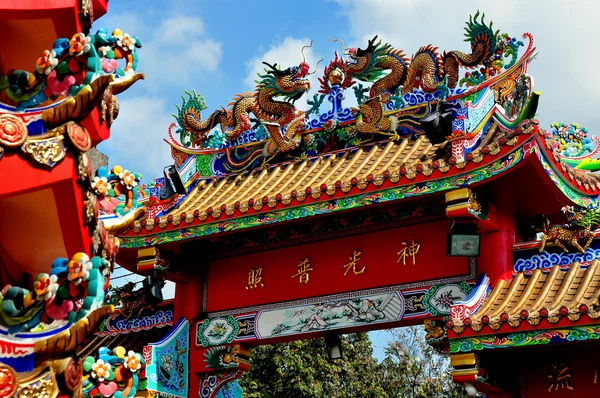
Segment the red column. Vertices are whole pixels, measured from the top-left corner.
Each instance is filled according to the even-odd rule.
[[[494,195],[495,209],[494,218],[497,226],[497,230],[481,233],[481,245],[480,256],[478,262],[478,272],[487,274],[493,287],[499,279],[510,279],[512,276],[513,265],[512,248],[515,242],[516,236],[516,230],[513,206],[512,193],[507,190],[500,190]]]
[[[177,320],[184,317],[190,321],[190,354],[189,363],[192,364],[192,356],[197,352],[193,347],[195,343],[195,333],[193,320],[199,317],[202,311],[203,291],[203,281],[199,272],[191,274],[189,282],[184,283],[178,282],[176,285],[174,311],[174,319]],[[196,398],[198,397],[200,385],[200,375],[192,370],[189,371],[189,391],[188,396]]]

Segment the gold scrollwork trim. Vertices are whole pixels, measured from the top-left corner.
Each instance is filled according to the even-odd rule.
[[[38,163],[47,166],[52,167],[57,163],[64,159],[66,155],[66,153],[63,136],[59,136],[40,140],[30,140],[25,142],[21,147],[22,151],[28,154]]]

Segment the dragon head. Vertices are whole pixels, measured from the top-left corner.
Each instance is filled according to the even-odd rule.
[[[270,90],[274,96],[280,96],[284,98],[288,101],[294,102],[297,100],[310,89],[310,83],[306,76],[308,75],[309,65],[304,61],[297,66],[293,66],[283,70],[279,69],[275,63],[273,65],[263,62],[269,69],[265,69],[266,74],[259,74],[260,79],[258,82],[257,91]]]
[[[381,78],[385,75],[384,71],[377,67],[376,64],[379,58],[387,52],[390,48],[390,44],[382,44],[381,40],[377,41],[378,37],[377,35],[373,39],[369,40],[366,48],[351,48],[347,49],[343,47],[343,43],[342,41],[343,54],[348,56],[346,68],[347,74],[351,77],[364,81],[373,82]]]

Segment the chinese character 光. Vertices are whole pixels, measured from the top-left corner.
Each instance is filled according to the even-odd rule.
[[[558,364],[553,364],[551,367],[551,371],[548,377],[551,381],[547,391],[551,392],[554,388],[554,392],[565,388],[570,390],[574,390],[574,387],[570,385],[572,375],[569,367],[562,363]]]
[[[412,258],[413,266],[416,265],[416,257],[420,250],[421,245],[413,240],[410,246],[406,241],[402,242],[403,248],[399,251],[397,253],[399,256],[397,263],[399,263],[402,261],[403,265],[406,265],[407,258]]]
[[[351,268],[353,272],[356,275],[364,273],[366,268],[366,264],[359,272],[357,269],[357,264],[361,259],[362,252],[358,250],[354,250],[353,255],[349,256],[349,257],[351,261],[343,266],[347,271],[345,271],[344,275],[345,277]]]
[[[248,276],[248,283],[246,287],[246,291],[247,290],[260,287],[264,287],[263,279],[262,275],[263,267],[255,269],[251,269]]]
[[[299,276],[299,282],[301,283],[308,284],[309,281],[310,271],[313,271],[309,258],[307,257],[298,264],[298,272],[294,275],[291,277],[294,278]]]

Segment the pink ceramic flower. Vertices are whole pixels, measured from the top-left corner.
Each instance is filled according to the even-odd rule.
[[[118,199],[113,197],[106,196],[102,199],[101,199],[99,203],[103,213],[108,214],[113,214],[116,208],[119,204],[119,200]]]
[[[51,318],[57,320],[62,320],[67,319],[70,312],[74,310],[74,302],[70,300],[65,300],[59,305],[56,303],[54,297],[46,302],[46,314]]]
[[[62,95],[67,96],[69,95],[69,91],[72,86],[76,84],[76,78],[71,75],[65,76],[65,78],[61,81],[57,76],[56,70],[52,70],[48,76],[47,83],[48,87],[54,95]]]

